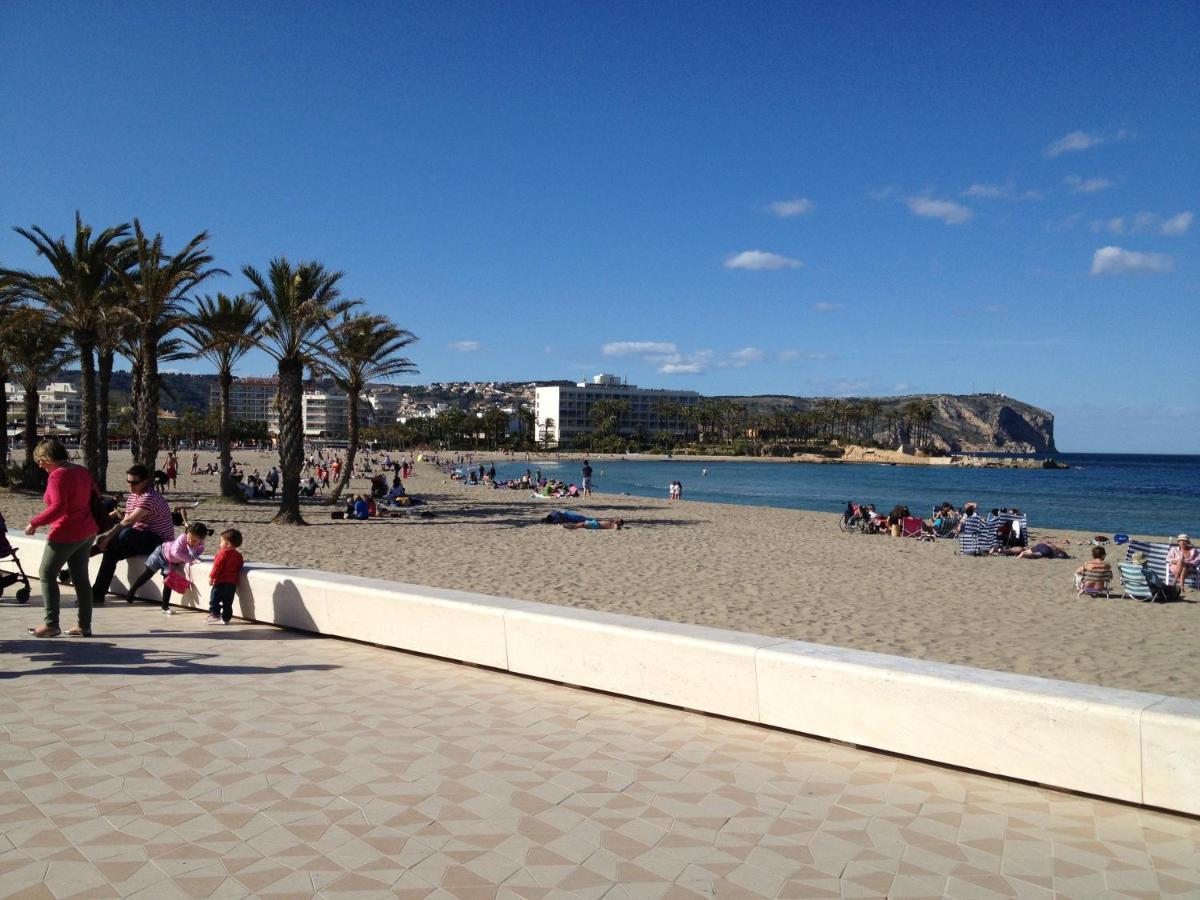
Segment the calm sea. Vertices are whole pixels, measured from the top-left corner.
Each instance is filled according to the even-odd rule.
[[[1173,535],[1183,531],[1200,535],[1200,456],[1163,455],[1063,454],[1054,457],[1071,468],[1061,470],[1025,469],[971,469],[912,466],[715,462],[690,459],[593,462],[595,491],[665,498],[670,481],[682,481],[685,500],[841,512],[848,500],[873,504],[885,512],[899,502],[926,516],[933,506],[947,500],[958,506],[971,499],[984,509],[1015,506],[1028,514],[1031,526],[1147,536]],[[545,475],[579,482],[579,461],[539,464]],[[520,477],[527,464],[497,460],[498,475],[503,478]]]

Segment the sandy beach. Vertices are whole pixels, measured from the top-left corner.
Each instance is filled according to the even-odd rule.
[[[189,476],[190,453],[183,453],[178,490],[168,493],[170,502],[201,501],[194,517],[218,529],[236,524],[244,533],[247,559],[703,625],[1106,686],[1200,698],[1200,668],[1195,664],[1200,635],[1200,603],[1150,604],[1076,597],[1070,574],[1089,553],[1084,533],[1034,529],[1032,537],[1073,541],[1073,561],[957,557],[952,540],[932,543],[840,533],[836,514],[599,494],[572,502],[532,500],[528,492],[467,487],[451,480],[432,464],[419,463],[407,486],[433,515],[359,522],[330,520],[330,507],[306,500],[307,528],[272,527],[273,501],[229,505],[216,499],[217,476]],[[553,508],[568,508],[598,516],[621,516],[628,523],[622,531],[569,530],[540,521]],[[21,528],[42,505],[40,496],[0,493],[0,508],[12,529]],[[234,459],[265,474],[275,456],[238,451]],[[118,452],[110,464],[110,486],[115,486],[130,459]],[[1124,557],[1115,547],[1110,562]],[[95,626],[103,634],[102,610]],[[201,453],[202,466],[215,454]]]

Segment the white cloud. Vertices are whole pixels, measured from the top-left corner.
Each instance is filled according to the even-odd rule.
[[[455,341],[447,344],[447,349],[459,352],[476,352],[482,349],[480,342],[476,341]]]
[[[887,200],[896,194],[897,190],[895,186],[890,185],[874,190],[868,191],[867,196],[871,199],[878,201]]]
[[[762,361],[764,354],[762,350],[754,347],[747,347],[730,354],[729,365],[736,368],[741,368]]]
[[[676,354],[677,349],[676,344],[669,342],[637,341],[620,341],[603,344],[602,351],[606,356]]]
[[[1003,199],[1011,196],[1012,188],[1011,184],[1002,185],[991,183],[974,183],[960,193],[960,197],[969,198],[994,199]]]
[[[914,214],[923,217],[941,220],[948,225],[955,225],[964,223],[972,218],[973,214],[969,208],[950,200],[939,200],[926,196],[915,196],[906,198],[905,203]]]
[[[1081,210],[1068,215],[1061,219],[1047,224],[1047,230],[1052,231],[1064,231],[1072,229],[1084,219],[1085,215]]]
[[[1136,134],[1130,129],[1121,129],[1111,136],[1096,132],[1074,131],[1048,145],[1044,151],[1044,155],[1049,158],[1053,158],[1068,152],[1084,151],[1108,142],[1118,142],[1134,138]]]
[[[1157,213],[1149,212],[1140,212],[1130,217],[1119,216],[1104,220],[1092,220],[1091,225],[1092,230],[1097,233],[1105,231],[1115,234],[1139,234],[1153,232],[1169,236],[1183,235],[1190,227],[1194,217],[1189,210],[1166,219]]]
[[[776,216],[782,218],[787,218],[806,215],[815,209],[815,204],[807,198],[796,198],[791,200],[773,202],[768,205],[767,209]]]
[[[758,271],[786,268],[799,268],[803,266],[802,261],[772,253],[758,250],[747,250],[730,257],[724,264],[727,269],[742,269]]]
[[[1013,180],[1010,179],[1004,183],[974,183],[960,192],[959,196],[965,198],[990,199],[1021,201],[1037,200],[1042,199],[1042,194],[1039,190],[1029,189],[1018,191]]]
[[[659,374],[701,374],[705,371],[702,363],[668,363],[660,366],[657,370]]]
[[[1091,194],[1099,192],[1113,186],[1114,182],[1110,179],[1102,177],[1095,177],[1084,179],[1077,175],[1070,175],[1065,178],[1063,183],[1068,186],[1072,193],[1081,194]]]
[[[1184,211],[1166,220],[1162,225],[1160,230],[1163,235],[1177,236],[1186,233],[1192,224],[1194,218],[1193,213],[1189,211]]]
[[[1046,157],[1053,158],[1065,153],[1086,150],[1105,142],[1105,140],[1101,135],[1077,130],[1068,134],[1046,146],[1044,153]]]
[[[777,355],[777,359],[781,362],[804,361],[825,361],[832,360],[837,358],[835,354],[823,351],[803,351],[792,349],[780,351]]]
[[[827,313],[836,311],[842,309],[842,304],[833,303],[831,302],[822,301],[813,304],[813,308],[816,312],[823,313]]]
[[[1174,270],[1174,258],[1166,254],[1132,251],[1114,246],[1106,246],[1095,251],[1091,271],[1092,275],[1143,274],[1165,273]]]

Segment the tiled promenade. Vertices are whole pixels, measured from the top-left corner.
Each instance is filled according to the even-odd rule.
[[[0,607],[0,893],[14,897],[429,897],[446,898],[941,897],[1200,897],[1200,822],[937,768],[746,725],[360,645],[255,626],[205,627],[196,612],[164,617],[149,605],[113,604],[97,611],[97,638],[38,640],[24,634],[41,609],[14,606],[9,595]]]

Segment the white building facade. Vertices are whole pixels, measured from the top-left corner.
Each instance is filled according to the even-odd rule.
[[[234,378],[230,390],[230,418],[236,421],[266,424],[270,433],[277,434],[279,430],[277,398],[278,394],[278,378],[257,378]],[[220,410],[220,383],[214,382],[210,389],[210,410]]]
[[[39,390],[38,429],[41,434],[50,430],[59,433],[78,435],[80,429],[82,402],[79,390],[69,383],[52,383]],[[5,395],[10,436],[23,433],[25,416],[24,397],[24,388],[14,383],[5,383]]]
[[[595,429],[590,417],[592,406],[600,400],[619,400],[628,404],[628,411],[619,418],[618,433],[625,436],[643,435],[649,439],[663,432],[676,438],[687,439],[695,435],[695,425],[681,414],[680,410],[693,408],[699,404],[701,396],[698,392],[661,389],[645,389],[623,383],[618,376],[600,373],[589,382],[580,382],[572,386],[536,386],[534,406],[536,436],[540,441],[557,446],[570,446],[578,437],[589,434]]]

